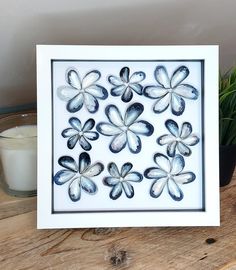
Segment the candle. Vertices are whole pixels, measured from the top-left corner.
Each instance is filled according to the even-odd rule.
[[[37,128],[35,124],[29,125],[19,125],[12,127],[6,129],[0,132],[0,147],[2,178],[4,179],[1,179],[9,194],[24,196],[34,195],[36,193],[37,185],[37,144],[36,140],[37,132]]]

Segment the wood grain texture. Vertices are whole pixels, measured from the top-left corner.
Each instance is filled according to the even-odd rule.
[[[229,186],[221,188],[221,227],[167,228],[135,228],[105,229],[101,228],[95,229],[46,230],[36,230],[36,211],[31,212],[0,220],[0,269],[8,270],[15,269],[25,269],[82,270],[86,269],[93,270],[121,269],[168,270],[196,269],[211,270],[219,269],[230,270],[236,269],[236,174],[234,178]]]
[[[20,198],[7,195],[0,187],[0,220],[5,218],[10,217],[24,213],[26,213],[31,211],[36,210],[36,197]]]

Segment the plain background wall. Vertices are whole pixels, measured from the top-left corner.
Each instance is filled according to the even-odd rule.
[[[139,45],[200,44],[220,44],[220,56],[221,70],[227,69],[236,64],[236,0],[121,0],[20,0],[10,0],[6,1],[0,0],[0,111],[5,108],[25,104],[36,103],[35,44],[42,44],[125,44]]]

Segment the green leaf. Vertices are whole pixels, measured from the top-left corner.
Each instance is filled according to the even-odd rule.
[[[220,130],[219,135],[220,139],[220,143],[223,144],[227,145],[236,143],[236,67],[233,67],[235,68],[228,70],[224,75],[220,74],[219,79],[219,126]]]

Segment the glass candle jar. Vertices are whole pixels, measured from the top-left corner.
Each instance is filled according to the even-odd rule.
[[[0,179],[2,187],[8,194],[21,197],[33,196],[36,195],[37,185],[37,125],[36,127],[37,118],[35,113],[30,113],[26,114],[19,114],[13,115],[0,119],[0,161],[1,159],[0,168]]]

